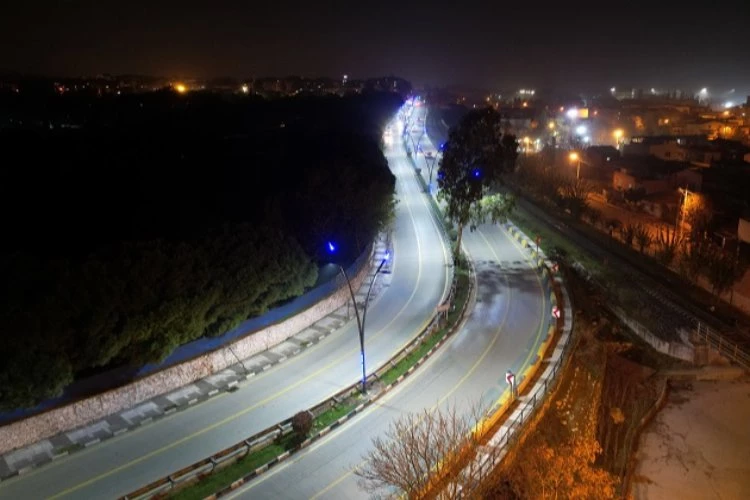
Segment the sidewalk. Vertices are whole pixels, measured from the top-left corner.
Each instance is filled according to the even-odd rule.
[[[0,456],[0,480],[26,473],[34,468],[142,426],[207,400],[223,392],[232,392],[238,389],[238,384],[245,381],[298,354],[304,349],[317,343],[346,324],[354,317],[354,310],[350,302],[307,328],[288,338],[283,342],[263,352],[241,361],[222,371],[168,393],[155,397],[127,410],[116,413],[83,427],[51,437],[29,446],[12,451]],[[359,306],[364,304],[366,293],[374,274],[386,251],[386,243],[382,237],[376,242],[370,264],[370,272],[355,295]],[[391,263],[386,263],[372,290],[370,304],[390,283],[392,278],[390,273]]]
[[[734,499],[750,499],[750,380],[746,379],[737,381],[702,381],[675,383],[665,405],[643,434],[636,458],[638,462],[632,484],[632,498],[639,500],[644,499],[679,498],[683,500]]]

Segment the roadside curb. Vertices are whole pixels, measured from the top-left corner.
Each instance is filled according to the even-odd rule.
[[[206,498],[215,499],[223,496],[251,481],[315,442],[319,440],[366,409],[399,385],[420,366],[431,357],[463,326],[467,319],[467,310],[474,305],[476,298],[476,277],[472,264],[469,282],[469,289],[467,299],[459,313],[458,320],[432,348],[415,362],[408,371],[361,403],[348,413],[329,425],[321,429],[301,443],[279,455]],[[216,466],[231,463],[230,459],[238,460],[274,439],[292,432],[291,417],[219,453],[154,482],[120,498],[119,500],[130,500],[151,498],[168,491],[188,481],[198,480],[213,472]],[[384,373],[393,366],[394,360],[405,356],[421,345],[423,340],[435,331],[434,325],[436,316],[421,333],[414,338],[406,347],[368,376],[368,382],[372,384],[380,379],[379,373]],[[307,411],[311,411],[331,401],[359,391],[359,383],[355,383],[322,403]],[[221,455],[220,460],[215,459],[216,455]]]
[[[478,423],[475,431],[479,440],[486,441],[486,445],[480,448],[466,467],[470,477],[476,478],[478,470],[480,479],[486,477],[506,456],[516,434],[544,401],[548,393],[556,387],[559,373],[565,366],[571,344],[573,318],[570,298],[561,276],[552,271],[555,265],[542,253],[533,248],[528,237],[511,222],[505,224],[506,231],[531,254],[538,266],[542,268],[542,275],[550,293],[551,308],[556,308],[560,303],[563,307],[556,321],[551,317],[551,323],[544,340],[538,349],[535,360],[520,376],[515,396],[510,395],[508,389],[502,397],[498,405],[490,410],[484,420]],[[560,335],[554,347],[551,343],[558,331]],[[486,433],[492,429],[497,429],[489,438]],[[537,372],[545,365],[544,371],[537,378]],[[515,402],[519,404],[507,415]],[[507,417],[504,423],[498,426],[504,417]],[[445,478],[437,478],[438,484]],[[535,384],[529,387],[532,380]]]
[[[315,336],[307,336],[305,341],[297,339],[305,332],[337,315],[343,309],[347,309],[350,299],[346,304],[304,329],[292,335],[277,345],[234,364],[218,372],[171,391],[155,396],[132,407],[93,421],[84,426],[64,431],[28,446],[16,449],[0,455],[0,484],[33,470],[58,461],[62,458],[150,424],[156,423],[167,417],[194,407],[210,399],[233,392],[250,379],[284,362],[314,346],[347,324],[349,317],[334,328],[316,330]],[[366,286],[367,277],[372,274],[391,237],[383,234],[374,242],[370,255],[370,268],[365,276],[362,287]],[[295,342],[300,345],[284,355],[266,355],[286,342]],[[389,284],[390,278],[381,280],[371,300],[377,297]],[[194,388],[187,397],[179,397],[178,402],[174,402],[169,398],[187,389]],[[49,450],[41,453],[33,453],[37,443],[49,443]],[[134,417],[125,420],[119,415],[134,411]],[[250,368],[253,358],[263,358],[264,363],[256,363]],[[72,434],[83,436],[77,440],[67,437]],[[13,462],[22,464],[13,470],[10,466]],[[206,382],[212,377],[217,377],[218,382]],[[25,454],[31,455],[33,459],[23,458]],[[62,445],[60,441],[70,441]]]

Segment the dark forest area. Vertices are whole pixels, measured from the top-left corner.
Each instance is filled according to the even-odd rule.
[[[325,241],[336,240],[345,260],[354,260],[392,215],[395,180],[380,149],[382,129],[401,103],[399,95],[386,93],[267,100],[255,97],[196,92],[184,95],[163,91],[123,96],[0,96],[5,125],[0,131],[0,193],[4,236],[0,251],[0,406],[7,409],[29,406],[57,394],[76,377],[103,367],[134,366],[163,359],[178,345],[206,335],[218,335],[288,299],[298,296],[315,283]]]

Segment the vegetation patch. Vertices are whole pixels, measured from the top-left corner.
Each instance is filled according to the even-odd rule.
[[[312,429],[316,432],[332,424],[342,417],[348,414],[360,404],[359,395],[348,398],[341,403],[315,417]]]
[[[353,261],[393,217],[395,179],[380,148],[382,130],[402,102],[397,94],[376,92],[350,97],[264,100],[197,93],[179,96],[166,91],[128,96],[112,101],[95,97],[57,102],[61,116],[82,112],[86,126],[75,130],[13,130],[0,136],[0,145],[8,159],[0,192],[0,209],[9,214],[35,198],[36,206],[25,218],[9,218],[0,258],[0,320],[4,335],[0,355],[0,409],[30,408],[61,393],[69,383],[111,370],[160,362],[181,345],[205,337],[220,337],[240,324],[302,294],[315,283],[327,240],[336,240],[341,264]]]
[[[302,435],[291,433],[273,442],[219,471],[206,476],[197,483],[175,492],[170,498],[189,499],[201,499],[229,485],[233,482],[268,462],[285,451],[291,450],[307,437],[308,431]],[[413,351],[387,372],[380,380],[385,384],[390,384],[403,374],[440,341],[450,331],[450,327],[460,320],[460,314],[469,295],[470,275],[468,269],[456,267],[456,292],[452,309],[447,316],[446,325],[430,335]],[[361,403],[361,397],[357,392],[314,418],[310,431],[314,433],[332,424],[349,413]]]
[[[247,455],[236,462],[216,472],[203,477],[196,483],[173,493],[169,498],[184,500],[200,500],[228,486],[235,481],[267,463],[283,453],[293,448],[297,443],[297,437],[292,433],[286,435],[266,446]]]
[[[676,366],[682,363],[660,355],[641,342],[633,338],[597,304],[603,298],[581,277],[565,268],[565,281],[574,303],[580,306],[576,315],[574,338],[575,346],[555,392],[524,430],[518,443],[486,484],[487,498],[519,499],[524,498],[619,498],[622,494],[631,456],[642,419],[654,405],[664,381],[658,374],[659,370]]]

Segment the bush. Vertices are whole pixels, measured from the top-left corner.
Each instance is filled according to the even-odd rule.
[[[313,415],[308,411],[299,411],[292,419],[292,426],[294,433],[299,441],[302,441],[307,438],[310,431],[313,425]]]

